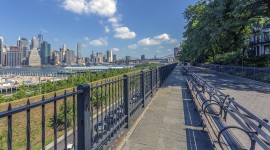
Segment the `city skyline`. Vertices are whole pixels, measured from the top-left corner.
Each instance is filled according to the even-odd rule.
[[[84,0],[80,0],[76,1],[72,0],[57,0],[39,1],[29,1],[25,2],[17,1],[15,6],[13,1],[4,1],[0,7],[2,11],[14,10],[11,14],[4,13],[0,15],[8,24],[2,24],[0,30],[0,34],[4,37],[5,41],[8,45],[15,45],[16,39],[20,36],[30,39],[41,31],[43,35],[44,40],[51,44],[53,50],[58,50],[63,44],[67,44],[71,49],[76,51],[76,44],[81,42],[81,52],[83,57],[89,56],[92,50],[105,52],[112,49],[120,58],[129,55],[138,58],[143,54],[149,57],[154,57],[154,53],[158,56],[164,56],[168,54],[173,54],[173,49],[182,39],[182,34],[185,22],[182,14],[185,7],[197,1],[179,2],[175,0],[169,2],[165,1],[150,1],[146,2],[142,1],[131,2],[110,0],[100,0],[102,1],[92,0],[88,1]],[[101,8],[95,7],[100,3]]]

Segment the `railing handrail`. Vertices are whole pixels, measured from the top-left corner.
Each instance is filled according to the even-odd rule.
[[[31,109],[42,106],[43,105],[56,101],[63,99],[67,97],[73,96],[79,94],[83,92],[84,91],[78,90],[71,92],[57,96],[51,98],[47,98],[45,99],[44,97],[44,100],[32,103],[28,104],[30,105],[25,105],[18,107],[13,108],[10,110],[8,110],[0,112],[0,118],[6,117],[10,115],[14,115],[14,114],[18,113]]]
[[[270,145],[270,134],[265,131],[261,129],[262,127],[268,131],[269,133],[270,131],[270,126],[267,119],[262,119],[260,118],[238,103],[232,98],[230,96],[226,96],[226,99],[222,97],[221,98],[219,94],[226,95],[214,86],[210,87],[215,89],[209,89],[209,87],[210,83],[206,82],[202,77],[195,73],[194,72],[191,76],[194,81],[203,89],[203,92],[207,92],[208,93],[210,97],[214,97],[217,102],[220,106],[221,110],[224,111],[224,118],[226,121],[227,115],[228,112],[231,116],[237,123],[240,127],[248,133],[253,133],[252,136],[257,143],[264,148]],[[256,125],[254,122],[258,123],[260,125]],[[257,135],[259,135],[264,139],[262,139]],[[210,91],[213,91],[217,93],[213,93]],[[221,104],[220,103],[220,102],[225,102]]]

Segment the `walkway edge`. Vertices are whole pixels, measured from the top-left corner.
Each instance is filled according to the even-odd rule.
[[[117,146],[115,150],[122,150],[129,138],[134,131],[137,126],[141,120],[144,116],[144,115],[151,105],[154,100],[154,99],[159,92],[159,90],[158,90],[155,95],[155,96],[150,99],[152,99],[147,106],[143,111],[142,113],[135,122],[132,127],[133,128],[130,128],[128,132],[127,133],[127,134],[123,139],[121,143]]]

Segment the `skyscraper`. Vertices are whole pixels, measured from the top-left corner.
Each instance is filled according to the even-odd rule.
[[[117,60],[117,55],[115,53],[113,56],[113,62],[116,62]]]
[[[74,65],[75,63],[75,54],[73,50],[66,49],[68,50],[66,50],[65,59],[65,63],[68,65]]]
[[[10,50],[6,52],[6,60],[5,58],[6,64],[5,62],[6,66],[21,66],[21,60],[22,54],[18,46],[10,46]]]
[[[112,50],[107,50],[107,62],[113,62],[113,57]]]
[[[2,36],[0,36],[0,66],[2,66],[3,52],[3,48],[4,40]]]
[[[19,38],[17,44],[17,46],[21,49],[19,50],[23,53],[22,54],[23,59],[24,59],[28,58],[30,46],[29,40],[25,38]]]
[[[51,60],[50,56],[51,52],[49,51],[51,51],[51,47],[49,43],[45,41],[44,40],[41,44],[41,64],[44,65],[50,65],[51,63],[50,59]]]
[[[145,60],[145,55],[141,55],[141,60]]]
[[[37,48],[38,48],[38,44],[39,45],[37,38],[36,40],[36,37],[33,37],[31,41],[31,44],[30,49]]]
[[[38,40],[37,38],[38,42],[38,49],[41,49],[41,45],[43,42],[43,36],[40,32],[40,34],[38,34]]]
[[[40,55],[37,49],[38,48],[35,48],[31,50],[29,56],[29,66],[34,67],[42,66],[41,65],[41,60]]]
[[[77,59],[80,59],[81,57],[81,44],[79,43],[77,43]]]

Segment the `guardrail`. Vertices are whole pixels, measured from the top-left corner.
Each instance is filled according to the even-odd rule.
[[[211,69],[217,71],[222,72],[233,75],[251,79],[259,81],[266,82],[270,83],[270,68],[264,68],[254,67],[230,66],[226,65],[208,64],[200,64],[199,66]]]
[[[203,127],[208,129],[209,134],[214,146],[218,149],[247,149],[254,150],[256,146],[265,149],[270,149],[270,126],[267,119],[261,119],[238,103],[232,98],[230,96],[223,93],[217,89],[198,75],[193,73],[188,77],[187,81],[192,94],[194,100],[203,120]]]
[[[78,86],[76,91],[74,88],[72,92],[66,92],[62,95],[57,96],[55,92],[54,97],[46,99],[44,97],[40,102],[30,103],[28,100],[26,105],[20,107],[14,108],[9,104],[7,111],[0,112],[0,118],[7,118],[7,149],[12,150],[14,145],[13,140],[13,135],[14,123],[13,116],[16,114],[26,112],[26,132],[21,134],[26,134],[26,149],[31,149],[31,111],[34,109],[40,108],[41,114],[41,124],[42,128],[41,139],[41,149],[45,150],[46,146],[46,130],[45,132],[46,119],[45,112],[48,107],[53,107],[52,128],[53,126],[53,149],[67,149],[71,147],[74,147],[79,150],[90,149],[102,149],[108,147],[113,138],[120,134],[120,130],[124,128],[129,128],[131,119],[137,111],[139,109],[144,107],[144,106],[155,93],[156,91],[175,67],[178,64],[171,64],[154,69],[130,75],[124,75],[124,76],[114,80],[108,80],[94,86],[83,84]],[[62,129],[64,137],[61,142],[58,138],[59,130]],[[64,119],[59,122],[60,113]],[[73,143],[70,146],[69,142]],[[70,113],[73,116],[69,116]],[[72,117],[71,121],[69,117]],[[70,135],[69,132],[73,132]],[[59,104],[61,104],[60,109]]]

